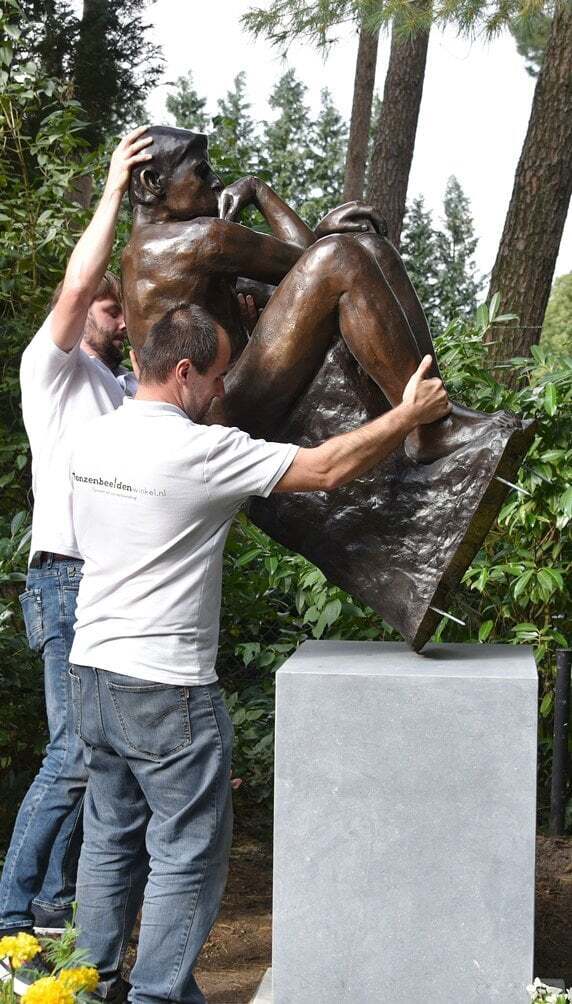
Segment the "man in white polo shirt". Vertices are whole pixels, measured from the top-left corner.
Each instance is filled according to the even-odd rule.
[[[87,422],[118,407],[123,402],[125,375],[119,369],[125,333],[118,280],[105,270],[111,253],[118,213],[132,166],[150,158],[143,127],[124,138],[113,153],[103,195],[92,220],[73,251],[49,316],[23,354],[21,372],[23,418],[31,445],[34,504],[29,572],[26,589],[21,599],[30,648],[41,653],[44,663],[46,701],[50,739],[42,765],[19,810],[0,883],[0,935],[31,930],[35,922],[53,929],[70,917],[75,893],[75,872],[81,836],[81,812],[86,776],[69,700],[68,657],[72,642],[76,600],[82,564],[73,529],[68,463],[70,440]],[[0,959],[0,979],[9,974]],[[19,978],[18,993],[26,988]]]
[[[78,945],[87,949],[102,978],[100,993],[111,995],[142,897],[143,907],[137,960],[131,974],[131,1004],[206,1004],[191,970],[217,914],[226,876],[231,836],[230,778],[232,726],[215,680],[224,542],[233,516],[250,495],[268,496],[272,491],[330,490],[372,467],[418,426],[446,415],[451,408],[440,379],[426,379],[432,360],[427,355],[406,387],[401,404],[379,419],[312,449],[258,440],[235,428],[201,424],[212,400],[224,394],[223,378],[230,362],[230,342],[224,330],[199,306],[181,306],[155,324],[140,355],[141,375],[137,397],[90,426],[71,456],[75,532],[85,564],[79,592],[71,674],[77,728],[82,739],[89,776],[85,802],[84,839],[78,873]]]

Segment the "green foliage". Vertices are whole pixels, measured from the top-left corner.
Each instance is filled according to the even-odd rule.
[[[557,352],[563,352],[572,355],[572,272],[555,279],[545,316],[540,341],[542,348]]]
[[[331,29],[349,20],[356,20],[369,10],[375,12],[380,5],[376,0],[320,0],[302,3],[297,0],[275,0],[271,4],[264,7],[252,7],[241,19],[244,27],[256,37],[263,35],[267,37],[271,43],[285,51],[294,39],[301,37],[307,38],[314,44],[323,48],[335,41],[335,37],[331,33]]]
[[[157,82],[163,66],[159,48],[148,40],[149,25],[144,23],[144,12],[149,0],[84,0],[80,17],[76,5],[66,0],[54,0],[40,5],[37,0],[20,0],[15,17],[21,34],[19,57],[23,63],[32,60],[48,75],[68,85],[69,91],[81,104],[87,114],[84,135],[91,148],[95,148],[110,131],[121,130],[139,123],[143,115],[145,99]]]
[[[252,162],[254,142],[254,124],[250,115],[250,104],[246,95],[246,75],[243,70],[235,78],[233,82],[233,89],[228,91],[225,97],[218,100],[218,112],[213,121],[215,129],[214,143],[226,158],[233,158],[239,163],[243,165],[243,174],[249,173],[249,166]]]
[[[301,206],[308,189],[308,150],[307,141],[311,121],[308,108],[304,102],[307,87],[296,78],[294,70],[290,69],[279,79],[269,98],[269,103],[276,116],[273,120],[265,123],[264,134],[264,154],[267,165],[272,174],[272,186],[287,203],[297,209]]]
[[[417,197],[407,209],[401,243],[401,253],[428,320],[430,328],[435,333],[443,330],[452,318],[461,318],[467,320],[475,313],[481,283],[477,276],[474,255],[477,243],[469,202],[456,178],[452,176],[447,183],[444,200],[442,230],[434,226],[431,212],[426,210],[423,196]]]
[[[167,111],[173,116],[176,126],[194,131],[201,132],[206,130],[208,122],[208,116],[205,110],[206,99],[199,96],[194,86],[193,74],[190,70],[186,75],[178,78],[174,84],[175,92],[167,96],[166,103]]]
[[[439,259],[440,272],[438,294],[440,313],[445,322],[454,317],[470,318],[475,312],[477,305],[477,298],[481,284],[477,277],[474,256],[478,240],[475,235],[469,201],[456,178],[452,175],[447,182],[443,204],[444,212],[443,228],[439,236],[440,255]]]
[[[296,38],[305,37],[317,46],[326,47],[336,39],[331,30],[347,20],[360,20],[374,31],[396,19],[403,33],[410,34],[420,30],[428,30],[433,22],[440,25],[454,24],[463,32],[474,33],[483,28],[486,34],[493,35],[508,25],[528,21],[543,12],[551,13],[553,5],[545,0],[456,0],[440,0],[431,4],[411,3],[407,0],[317,0],[301,3],[296,0],[274,0],[263,7],[253,7],[242,17],[242,23],[255,37],[263,35],[283,50]]]
[[[53,937],[44,937],[40,939],[43,957],[50,965],[53,975],[57,975],[67,969],[92,965],[88,950],[77,947],[78,930],[75,925],[77,904],[74,903],[71,922],[65,922],[63,934]],[[77,997],[81,1000],[90,1000],[89,995],[83,993]]]
[[[518,53],[526,60],[526,71],[533,77],[538,77],[544,58],[544,54],[552,26],[552,14],[540,11],[530,16],[518,18],[511,23],[510,30],[516,42]]]
[[[401,253],[409,275],[423,308],[431,330],[438,330],[440,322],[438,294],[440,245],[438,232],[433,225],[431,212],[425,208],[424,196],[417,196],[406,211],[401,241]]]
[[[159,48],[148,40],[149,26],[143,23],[143,14],[149,0],[84,0],[82,18],[78,23],[76,36],[69,40],[73,47],[72,66],[72,78],[78,99],[87,113],[89,124],[86,134],[91,146],[95,147],[111,132],[134,126],[143,121],[145,99],[159,79],[163,65]]]
[[[343,183],[348,134],[346,123],[335,107],[330,92],[324,88],[321,93],[321,105],[318,117],[312,124],[307,142],[309,149],[306,196],[300,210],[302,216],[311,228],[334,206],[342,202]]]

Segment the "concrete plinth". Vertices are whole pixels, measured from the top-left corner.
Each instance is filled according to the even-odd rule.
[[[433,645],[420,657],[398,643],[311,642],[304,645],[278,672],[277,691],[273,967],[273,1004],[378,1004],[383,1000],[408,1004],[417,999],[437,1004],[525,1004],[532,975],[535,820],[537,674],[531,649],[511,646]]]

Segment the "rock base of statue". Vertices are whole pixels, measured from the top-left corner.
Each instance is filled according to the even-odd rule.
[[[400,449],[366,475],[333,492],[275,494],[266,500],[253,499],[248,510],[253,521],[273,538],[317,564],[328,578],[376,611],[418,651],[433,635],[441,615],[430,608],[447,609],[449,593],[457,586],[499,512],[510,488],[496,478],[513,481],[533,436],[533,428],[516,417],[502,413],[474,429],[469,442],[451,454],[430,464],[416,464]],[[389,407],[376,386],[363,374],[340,339],[330,351],[319,373],[282,426],[272,433],[277,438],[311,446],[374,418]]]
[[[254,1001],[260,1004],[377,1004],[384,999],[403,1004],[417,1000],[433,1004],[526,1004],[533,963],[537,697],[537,673],[531,648],[499,645],[430,645],[421,657],[401,643],[306,642],[277,673],[273,930],[273,970]]]

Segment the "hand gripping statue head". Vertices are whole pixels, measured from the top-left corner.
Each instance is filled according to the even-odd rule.
[[[227,379],[225,400],[214,404],[207,420],[238,425],[254,435],[311,445],[355,426],[400,402],[403,390],[423,355],[431,353],[435,375],[439,370],[426,319],[397,250],[386,239],[380,214],[372,207],[351,203],[331,211],[313,232],[266,183],[248,176],[224,188],[208,161],[206,136],[184,130],[153,126],[153,161],[134,172],[129,195],[134,209],[133,231],[122,262],[127,328],[136,352],[153,324],[174,306],[193,302],[208,310],[230,335],[236,361]],[[507,490],[493,475],[513,476],[531,435],[518,418],[502,413],[486,415],[456,405],[447,420],[418,428],[392,456],[367,475],[334,492],[274,496],[251,504],[251,517],[278,540],[310,557],[329,577],[381,613],[418,649],[430,636],[440,618],[431,608],[445,605],[447,591],[457,584],[499,509]],[[236,292],[245,283],[265,304],[249,340],[243,327]],[[259,209],[271,233],[261,233],[239,224],[240,213],[249,205]]]
[[[157,221],[161,218],[176,220],[187,220],[197,216],[218,216],[218,197],[223,189],[223,184],[213,171],[208,159],[208,140],[206,135],[169,127],[153,127],[147,131],[153,139],[153,159],[150,165],[143,164],[135,167],[130,180],[129,199],[134,210],[141,206],[144,216]]]

